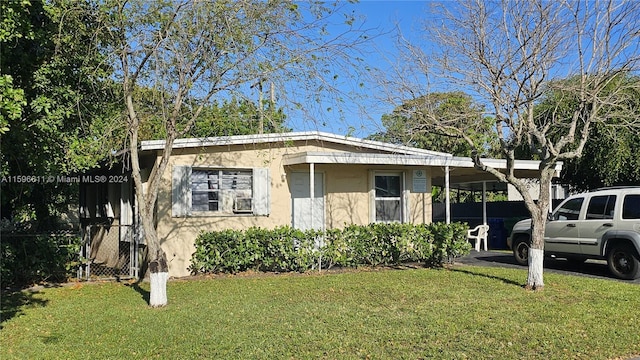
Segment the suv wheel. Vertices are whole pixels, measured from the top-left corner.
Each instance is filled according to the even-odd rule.
[[[620,245],[614,245],[609,252],[607,256],[607,261],[610,271],[617,277],[622,279],[631,280],[640,277],[640,262],[634,248],[626,244],[622,244]]]
[[[516,239],[513,247],[513,251],[514,257],[517,263],[521,265],[528,265],[528,256],[530,247],[527,239],[523,238]]]

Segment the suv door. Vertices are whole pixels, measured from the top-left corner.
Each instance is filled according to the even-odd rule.
[[[607,231],[613,229],[615,224],[614,219],[620,216],[613,212],[618,209],[616,206],[617,196],[612,194],[610,195],[603,195],[593,196],[588,200],[587,209],[585,216],[585,220],[580,222],[580,237],[581,251],[583,254],[596,256],[600,254],[600,246],[603,234]]]
[[[584,203],[584,197],[577,197],[568,200],[555,210],[546,225],[545,234],[545,249],[550,252],[559,253],[579,253],[580,249],[580,239],[578,223],[580,218],[581,210]]]

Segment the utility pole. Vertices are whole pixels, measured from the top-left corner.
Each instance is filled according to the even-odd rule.
[[[260,79],[258,83],[259,97],[258,112],[259,110],[259,127],[258,131],[260,135],[264,133],[264,119],[263,98],[262,79]]]

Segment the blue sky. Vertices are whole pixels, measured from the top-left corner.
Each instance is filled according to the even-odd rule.
[[[349,9],[354,9],[356,15],[363,23],[363,28],[369,28],[384,34],[376,37],[372,40],[371,51],[365,58],[365,62],[371,67],[384,69],[388,67],[388,59],[393,59],[397,52],[395,45],[397,34],[394,29],[397,22],[404,36],[415,41],[420,40],[420,26],[428,12],[429,2],[425,1],[390,1],[362,0],[358,3],[347,5]],[[384,130],[379,120],[382,115],[391,111],[394,106],[376,99],[374,95],[378,85],[371,81],[356,79],[364,81],[365,85],[358,99],[358,104],[347,101],[341,105],[325,106],[329,107],[340,106],[342,113],[341,117],[337,111],[326,112],[318,116],[318,120],[311,120],[302,116],[289,112],[289,125],[296,131],[319,130],[338,134],[365,137],[375,132]]]
[[[607,4],[585,1],[578,4],[580,16],[585,16],[589,26],[594,26],[597,18],[602,28],[597,31],[588,31],[578,38],[572,31],[576,26],[569,27],[565,37],[559,40],[561,48],[553,50],[554,61],[546,80],[566,78],[583,72],[601,71],[597,67],[602,66],[605,56],[615,56],[612,66],[616,67],[629,61],[640,52],[640,45],[632,40],[637,36],[637,8],[630,9],[635,13],[626,13],[623,21],[619,21],[611,31],[605,33],[602,12]],[[363,28],[370,28],[382,34],[371,40],[370,50],[365,57],[365,63],[370,67],[379,69],[386,74],[394,74],[385,70],[393,66],[389,61],[402,65],[396,45],[397,32],[395,31],[396,23],[404,38],[428,54],[430,45],[423,36],[423,29],[428,21],[437,21],[431,10],[436,0],[426,1],[391,1],[362,0],[355,4],[341,2],[346,7],[343,11],[353,9],[357,18],[363,21]],[[393,94],[399,104],[407,99],[398,93],[381,86],[374,79],[354,79],[354,83],[364,83],[357,102],[332,103],[322,104],[324,108],[341,108],[342,116],[336,111],[323,111],[321,106],[316,117],[300,116],[293,112],[288,112],[289,124],[295,131],[318,130],[343,135],[362,137],[384,130],[380,121],[382,115],[391,112],[395,106],[386,100],[379,100]],[[404,81],[412,76],[410,89],[421,93],[439,91],[463,90],[480,102],[484,101],[482,90],[464,82],[461,73],[454,73],[448,78],[431,74],[428,83],[423,75],[411,68],[399,80]],[[490,38],[489,46],[501,47],[503,42],[516,44],[510,40],[509,32],[515,28],[504,33],[496,32],[498,38]],[[570,20],[573,9],[559,6],[557,15]],[[576,55],[582,47],[587,69],[579,69]],[[593,44],[601,44],[610,34],[612,43],[598,49],[592,47]],[[627,5],[614,9],[613,19],[623,15],[621,12],[627,10]],[[452,1],[441,0],[442,5],[453,11],[456,3]],[[628,42],[618,42],[624,34]],[[338,25],[330,31],[341,31]],[[507,22],[515,19],[507,15]],[[567,2],[571,5],[579,3]],[[591,51],[599,51],[594,55]]]

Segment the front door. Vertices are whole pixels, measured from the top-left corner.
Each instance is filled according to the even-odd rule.
[[[293,172],[291,176],[292,215],[292,226],[297,229],[304,230],[312,229],[323,230],[325,217],[324,210],[325,206],[324,199],[323,174],[315,172],[313,208],[310,195],[310,174],[305,172]]]
[[[547,222],[545,232],[545,249],[551,252],[564,253],[580,253],[580,239],[578,223],[581,223],[580,216],[582,207],[584,202],[584,198],[580,197],[569,200],[556,209],[552,215],[551,220]]]

